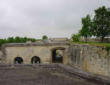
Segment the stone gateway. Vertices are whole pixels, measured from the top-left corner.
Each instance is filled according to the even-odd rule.
[[[1,61],[2,59],[1,63],[6,64],[35,64],[40,63],[44,64],[55,63],[60,63],[67,64],[68,62],[68,58],[65,54],[66,50],[69,46],[69,43],[9,43],[11,44],[6,44],[2,46],[2,54],[3,52],[2,56]]]

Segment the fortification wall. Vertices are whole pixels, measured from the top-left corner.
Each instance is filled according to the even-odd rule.
[[[69,47],[69,45],[67,44],[9,44],[5,45],[1,48],[3,48],[2,50],[3,54],[2,59],[2,63],[7,64],[14,64],[14,59],[17,57],[21,57],[23,60],[23,64],[32,64],[31,61],[32,57],[37,56],[40,58],[40,62],[43,64],[53,63],[52,62],[52,50],[54,49],[58,49],[63,48],[65,49]],[[68,59],[66,55],[65,57],[65,52],[63,52],[63,64],[67,63],[69,61],[67,61]]]
[[[91,72],[97,74],[105,75],[106,76],[110,76],[110,49],[108,52],[105,47],[87,45],[73,44],[71,45],[67,43],[53,43],[47,44],[49,43],[32,44],[32,43],[30,44],[8,44],[3,46],[0,52],[1,62],[3,64],[14,64],[14,59],[17,57],[22,57],[23,59],[23,63],[26,64],[31,64],[31,60],[33,56],[39,56],[42,64],[53,63],[52,60],[52,50],[57,48],[57,50],[61,50],[62,48],[66,49],[62,51],[63,53],[63,64],[68,64],[73,66],[77,68],[87,72]]]
[[[80,45],[74,44],[76,45],[71,45],[69,49],[68,50],[68,55],[70,59],[68,60],[70,61],[69,64],[72,65],[77,68],[87,72],[91,72],[97,74],[105,75],[106,76],[110,76],[110,51],[107,51],[105,47],[101,47],[86,45]]]
[[[0,62],[1,64],[2,56],[3,54],[1,50],[0,51]]]

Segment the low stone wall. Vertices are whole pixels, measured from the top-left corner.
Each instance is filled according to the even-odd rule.
[[[97,74],[108,76],[110,76],[110,51],[107,51],[105,47],[92,46],[88,45],[84,45],[74,44],[73,46],[72,44],[68,50],[68,56],[70,57],[69,62],[70,60],[69,64],[72,65],[77,68],[87,72],[91,72]]]

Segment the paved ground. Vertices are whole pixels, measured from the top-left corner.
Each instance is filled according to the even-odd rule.
[[[100,85],[102,84],[98,84],[91,81],[88,81],[79,77],[75,75],[69,75],[69,74],[62,71],[55,69],[57,68],[53,68],[43,67],[43,68],[39,66],[39,67],[23,66],[19,67],[21,66],[16,67],[15,65],[15,67],[11,66],[12,67],[0,67],[0,85]]]

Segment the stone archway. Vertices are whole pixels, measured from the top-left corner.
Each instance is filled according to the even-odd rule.
[[[38,56],[34,56],[33,58],[32,56],[31,63],[32,64],[39,64],[41,62],[39,57]]]
[[[22,64],[23,62],[23,61],[22,57],[16,57],[14,60],[14,64]]]
[[[63,62],[64,54],[63,56],[65,49],[66,48],[60,47],[56,47],[58,48],[53,48],[52,51],[52,63],[63,63]]]

